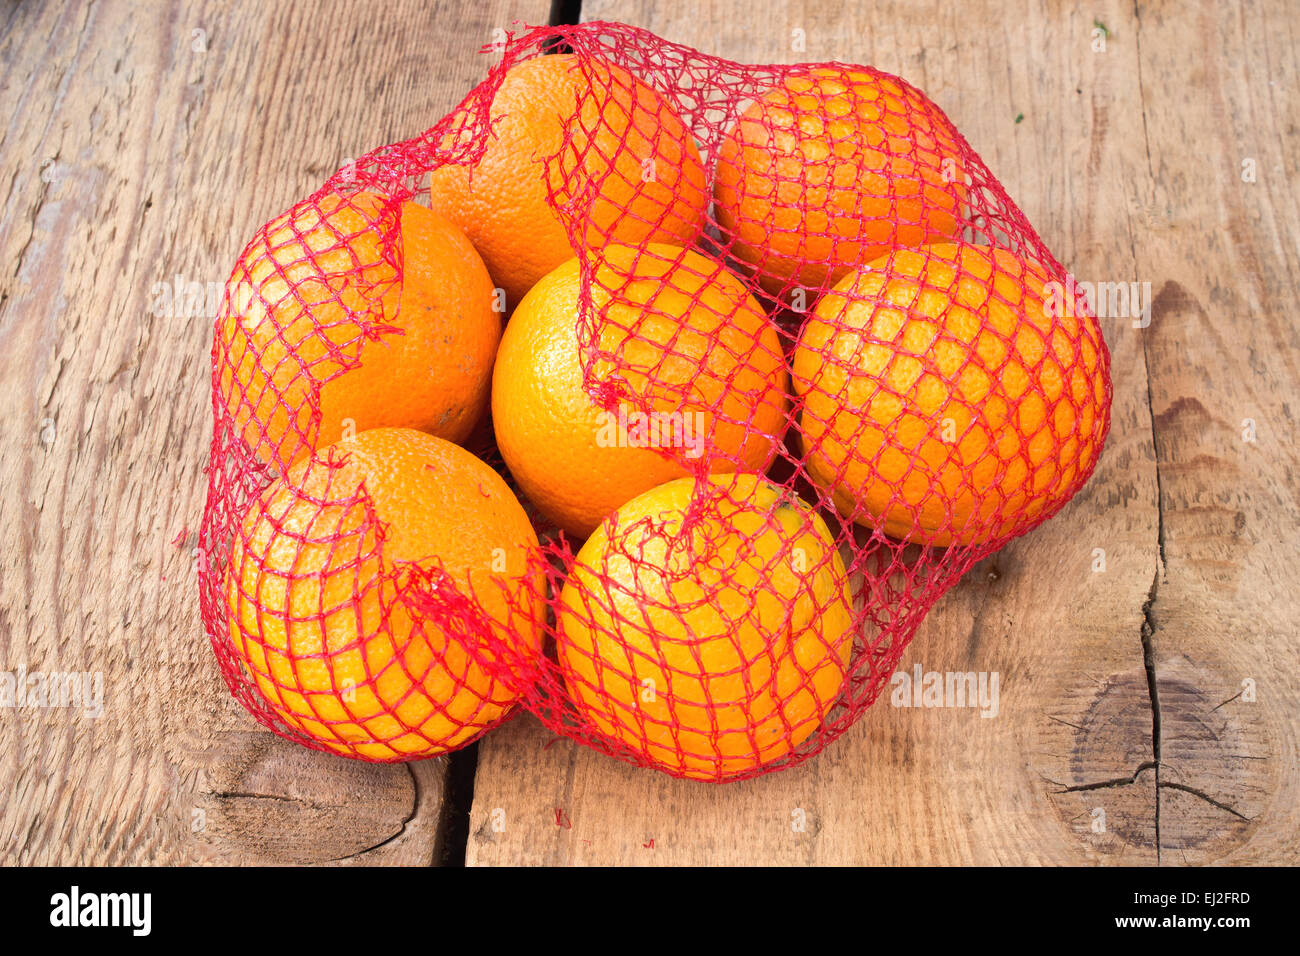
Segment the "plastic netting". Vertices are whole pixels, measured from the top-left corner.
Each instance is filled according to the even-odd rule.
[[[306,745],[371,760],[407,760],[462,747],[522,705],[552,731],[623,760],[702,780],[737,779],[799,764],[842,734],[882,692],[923,615],[974,563],[1057,512],[1090,477],[1109,427],[1109,357],[1097,323],[1062,268],[979,157],[936,105],[902,79],[859,65],[750,66],[722,60],[621,24],[593,23],[512,34],[486,79],[426,134],[372,151],[256,234],[231,276],[213,347],[214,430],[199,565],[203,621],[231,692],[263,725]],[[461,422],[449,425],[437,399],[453,380],[405,356],[420,281],[430,299],[457,309],[466,342],[443,342],[461,360],[485,339],[489,369],[503,302],[572,317],[584,391],[607,434],[561,434],[580,426],[543,407],[531,433],[515,420],[480,421],[486,384],[459,404]],[[536,180],[575,261],[557,272],[541,232],[470,234],[486,268],[413,258],[438,170],[459,170],[448,218],[486,217],[473,178],[510,117],[493,114],[494,99],[512,69],[549,55],[580,81],[549,91],[566,120],[562,141],[535,164]],[[392,436],[373,439],[375,425],[440,431],[487,463]],[[624,456],[582,459],[577,447],[613,449]],[[367,369],[376,342],[395,350]]]

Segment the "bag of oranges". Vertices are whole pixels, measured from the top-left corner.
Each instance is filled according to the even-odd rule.
[[[624,760],[686,777],[723,782],[795,765],[833,741],[877,698],[924,613],[973,563],[1057,512],[1090,477],[1107,434],[1111,394],[1107,348],[1087,304],[1062,300],[1067,274],[937,105],[898,77],[848,65],[747,66],[717,59],[618,23],[534,29],[506,43],[501,61],[455,110],[418,138],[377,149],[260,230],[237,261],[213,335],[214,431],[200,570],[203,619],[230,690],[267,727],[310,746],[373,761],[409,760],[454,751],[523,708],[552,730]]]

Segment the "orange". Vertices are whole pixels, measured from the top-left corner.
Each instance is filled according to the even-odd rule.
[[[702,229],[709,198],[702,161],[689,130],[662,95],[621,68],[595,58],[549,54],[511,66],[491,103],[492,130],[481,158],[473,165],[446,165],[431,175],[430,204],[460,225],[473,242],[513,308],[537,281],[576,254],[564,223],[582,237],[578,245],[596,249],[610,242],[667,241],[689,246]],[[562,217],[548,200],[548,188],[564,211]],[[461,132],[464,148],[474,131]]]
[[[779,85],[751,103],[721,143],[715,183],[717,217],[736,259],[757,270],[761,284],[773,295],[794,287],[823,291],[841,278],[852,266],[874,259],[895,245],[910,246],[958,235],[965,188],[959,135],[937,107],[922,94],[892,78],[849,67],[820,67],[784,77]]]
[[[624,245],[607,247],[593,267],[591,324],[597,348],[589,352],[579,347],[580,268],[574,259],[549,274],[521,302],[505,331],[494,370],[492,412],[499,450],[522,491],[545,516],[571,534],[582,537],[591,532],[606,515],[640,493],[691,470],[761,470],[776,455],[786,423],[788,377],[776,329],[739,280],[713,258],[677,247],[653,244],[639,250]],[[625,382],[628,400],[609,413],[584,390],[584,356],[596,387]]]
[[[1040,263],[998,248],[938,243],[920,250],[902,250],[844,278],[817,306],[802,332],[793,360],[794,388],[803,401],[799,427],[812,480],[832,492],[838,510],[867,527],[879,527],[894,537],[936,545],[980,543],[1019,533],[1063,504],[1095,463],[1108,421],[1108,375],[1101,334],[1092,316],[1055,316],[1045,288],[1049,271]]]
[[[827,526],[803,501],[763,478],[748,473],[671,481],[625,504],[590,537],[577,556],[561,595],[557,634],[557,658],[577,715],[606,737],[629,748],[639,759],[685,777],[719,780],[754,769],[789,754],[817,730],[839,696],[848,669],[853,640],[852,604],[846,572]]]
[[[315,204],[299,206],[266,225],[240,259],[229,285],[229,308],[219,328],[219,389],[238,430],[257,455],[281,465],[355,432],[384,425],[416,428],[457,443],[466,438],[486,409],[492,364],[503,318],[494,308],[494,290],[486,268],[465,235],[445,218],[412,202],[401,204],[399,233],[394,207],[370,192],[347,198],[332,193]],[[398,239],[386,250],[380,238],[385,229]],[[319,408],[319,432],[312,427]],[[394,261],[403,265],[400,282]]]
[[[537,653],[544,614],[545,579],[533,558],[539,543],[520,504],[498,474],[457,445],[411,429],[384,428],[362,432],[299,462],[253,501],[235,536],[226,580],[231,646],[273,712],[288,725],[341,755],[400,761],[455,750],[503,718],[518,695],[488,674],[480,663],[503,646],[522,656]]]

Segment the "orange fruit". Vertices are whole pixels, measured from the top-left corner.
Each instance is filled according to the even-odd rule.
[[[432,172],[429,203],[463,227],[514,307],[537,281],[576,254],[565,227],[566,217],[586,248],[598,248],[610,242],[640,243],[658,241],[690,245],[701,231],[709,201],[703,166],[691,132],[659,93],[618,66],[590,57],[549,54],[511,66],[490,104],[492,126],[483,155],[474,165],[446,165]],[[450,144],[465,147],[474,131],[464,129]],[[563,219],[548,200],[548,188],[566,213]]]
[[[826,524],[801,500],[760,476],[739,474],[669,481],[624,505],[590,537],[578,554],[562,591],[557,630],[557,659],[577,715],[609,739],[624,745],[642,760],[682,776],[718,780],[749,771],[791,753],[819,727],[839,696],[847,673],[853,641],[853,614],[847,574]]]
[[[436,755],[461,746],[505,717],[518,695],[486,672],[480,663],[504,645],[520,655],[534,655],[539,647],[546,584],[533,556],[539,544],[522,507],[498,474],[459,446],[412,429],[382,428],[363,432],[300,461],[252,502],[235,536],[226,581],[231,646],[273,712],[288,725],[336,753],[382,760],[401,760]]]
[[[697,468],[762,470],[779,449],[786,422],[788,376],[776,329],[740,281],[717,261],[693,250],[654,243],[640,250],[620,245],[606,248],[594,266],[591,315],[597,347],[588,357],[594,382],[603,385],[620,378],[634,402],[621,402],[614,412],[606,412],[585,390],[579,338],[580,267],[576,258],[550,273],[521,301],[503,336],[493,376],[492,413],[500,453],[525,495],[548,518],[574,536],[587,536],[606,515],[643,491]]]
[[[938,244],[916,250],[902,250],[846,277],[819,302],[801,334],[793,359],[793,381],[801,399],[800,428],[809,476],[831,492],[838,509],[861,524],[907,540],[936,545],[981,543],[1021,532],[1062,505],[1091,468],[1100,450],[1109,414],[1108,373],[1101,334],[1092,316],[1055,316],[1044,288],[1050,277],[1043,264],[1002,249],[960,244]]]
[[[281,465],[356,432],[383,425],[416,428],[457,443],[466,438],[486,409],[492,365],[503,319],[494,309],[494,289],[487,271],[468,239],[449,220],[413,202],[401,204],[399,234],[395,208],[371,192],[347,198],[331,193],[317,203],[299,206],[266,225],[242,256],[228,286],[229,306],[219,329],[219,388],[237,429],[258,456]],[[380,237],[386,228],[401,238],[386,250]],[[394,261],[402,263],[400,282]],[[319,408],[319,430],[312,427]]]
[[[716,214],[737,260],[757,270],[761,284],[773,295],[794,287],[825,290],[853,266],[876,258],[895,246],[912,246],[957,235],[965,189],[959,134],[936,106],[922,94],[892,78],[848,67],[820,67],[784,77],[779,84],[749,105],[721,143],[715,180]]]

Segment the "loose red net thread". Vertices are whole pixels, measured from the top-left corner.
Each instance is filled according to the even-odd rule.
[[[1072,287],[1065,272],[985,165],[933,102],[899,78],[857,65],[748,66],[718,59],[618,23],[536,29],[508,39],[499,63],[453,112],[420,137],[373,151],[259,232],[246,250],[274,250],[269,268],[236,267],[213,341],[214,428],[199,569],[203,620],[230,691],[262,724],[305,745],[372,760],[407,760],[450,738],[461,747],[499,722],[514,697],[554,732],[626,761],[708,781],[738,779],[799,764],[842,734],[880,694],[927,610],[977,561],[1057,512],[1089,478],[1109,428],[1109,353],[1088,306],[1054,294]],[[510,639],[474,587],[458,586],[433,557],[417,566],[384,555],[389,528],[377,518],[363,482],[334,487],[338,448],[290,470],[316,446],[321,385],[355,368],[363,342],[398,333],[394,296],[403,270],[397,235],[401,202],[426,199],[432,169],[477,163],[491,134],[491,101],[510,67],[558,48],[570,51],[591,103],[547,164],[548,192],[580,261],[582,287],[576,319],[586,390],[598,404],[694,477],[677,515],[635,508],[599,531],[607,547],[587,558],[530,507],[542,544],[530,558],[547,584],[540,646]],[[608,202],[599,170],[635,143],[644,181],[629,188],[640,198],[655,195],[658,163],[679,162],[687,145],[658,134],[599,136],[613,85],[640,82],[657,91],[690,131],[715,200],[695,230],[692,251],[635,240],[620,260],[600,250],[631,228]],[[645,268],[699,309],[721,309],[703,342],[678,322],[682,306],[645,293]],[[628,213],[649,236],[691,197],[684,177],[670,197]],[[697,287],[720,282],[725,269],[746,293],[709,300]],[[774,428],[769,391],[774,374],[791,376]],[[489,438],[473,450],[509,478]],[[291,301],[293,320],[250,323]],[[753,303],[774,333],[753,334]],[[316,636],[290,648],[291,625]],[[249,619],[250,600],[279,609]],[[278,552],[258,536],[282,532]],[[402,694],[383,691],[400,673]],[[530,603],[516,592],[512,612]]]

